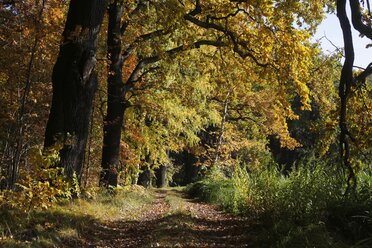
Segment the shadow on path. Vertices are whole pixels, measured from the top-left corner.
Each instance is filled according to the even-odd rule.
[[[127,221],[123,220],[101,224],[95,224],[96,226],[90,230],[90,236],[85,238],[89,240],[84,247],[247,247],[253,237],[249,235],[249,230],[252,229],[244,218],[229,215],[220,211],[215,207],[210,205],[198,202],[192,199],[188,199],[184,193],[174,190],[156,190],[156,199],[151,210],[144,213],[138,221]]]

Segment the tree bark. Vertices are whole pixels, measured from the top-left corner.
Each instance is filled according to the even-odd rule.
[[[161,188],[166,187],[166,175],[167,167],[163,165],[160,166],[160,167],[155,170],[156,182],[156,184],[157,188]]]
[[[120,147],[121,131],[123,124],[124,113],[127,106],[125,99],[125,94],[122,76],[122,70],[124,59],[122,55],[121,30],[122,24],[121,19],[124,9],[123,3],[119,1],[115,1],[109,5],[109,16],[108,37],[107,41],[108,49],[108,59],[110,60],[108,80],[107,89],[108,89],[107,112],[104,123],[104,134],[102,156],[102,160],[101,185],[117,187],[118,179],[118,168],[120,161]]]
[[[186,185],[197,181],[200,170],[201,167],[197,165],[196,164],[198,160],[196,156],[195,158],[195,155],[186,151],[184,151],[182,152],[183,162],[184,163],[183,165],[185,169],[185,172],[184,185]]]
[[[146,188],[150,187],[151,181],[151,176],[150,171],[148,167],[149,166],[145,166],[141,168],[142,172],[139,173],[139,175],[138,179],[137,184],[142,186]]]
[[[108,0],[71,0],[61,44],[58,58],[54,67],[52,76],[53,88],[53,93],[52,104],[47,125],[45,134],[44,147],[47,148],[51,147],[60,141],[63,146],[60,152],[60,161],[59,166],[64,167],[66,176],[71,178],[75,172],[79,178],[80,175],[86,147],[91,113],[93,104],[93,100],[98,84],[97,75],[95,69],[96,61],[96,52],[99,32],[107,6]]]
[[[350,189],[352,183],[353,188],[356,189],[356,176],[352,167],[350,160],[349,134],[347,124],[347,103],[350,92],[353,79],[354,50],[353,45],[351,27],[346,11],[346,0],[337,0],[337,14],[341,27],[343,34],[344,45],[345,55],[345,61],[341,73],[340,81],[339,86],[340,108],[339,118],[340,136],[340,155],[342,159],[343,164],[348,171],[349,175],[347,181],[348,186],[346,192],[347,193]]]

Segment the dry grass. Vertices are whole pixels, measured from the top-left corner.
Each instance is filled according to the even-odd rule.
[[[70,202],[66,202],[48,210],[34,211],[27,213],[21,212],[16,209],[0,209],[0,247],[78,247],[84,244],[89,236],[91,230],[105,222],[124,218],[134,220],[138,217],[138,213],[150,207],[154,198],[151,191],[146,191],[142,187],[134,186],[136,187],[122,188],[116,191],[114,195],[94,189],[84,194],[86,197]]]

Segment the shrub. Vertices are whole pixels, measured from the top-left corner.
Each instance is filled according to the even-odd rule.
[[[28,211],[41,208],[44,209],[51,207],[59,199],[71,198],[71,190],[73,186],[78,184],[75,182],[68,182],[63,175],[63,170],[54,165],[59,162],[59,157],[57,151],[55,150],[51,152],[47,155],[43,155],[41,149],[35,148],[30,153],[28,168],[24,168],[20,171],[18,183],[16,183],[15,188],[11,190],[4,190],[0,192],[0,208],[17,208],[24,211]]]

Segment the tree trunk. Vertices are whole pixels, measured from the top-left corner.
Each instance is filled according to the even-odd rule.
[[[156,184],[157,188],[161,188],[166,187],[166,175],[167,167],[163,165],[160,166],[160,167],[155,170],[156,182]]]
[[[347,182],[348,186],[346,192],[347,194],[350,189],[351,185],[355,191],[357,182],[355,174],[350,161],[349,133],[347,125],[347,103],[351,88],[353,80],[354,49],[353,45],[351,27],[346,11],[346,0],[337,0],[337,14],[341,27],[343,34],[344,45],[345,55],[345,59],[341,74],[339,86],[340,108],[339,118],[340,136],[340,155],[342,159],[344,167],[348,170],[349,174]]]
[[[108,79],[108,86],[107,114],[104,123],[104,134],[102,156],[102,160],[101,185],[117,187],[118,177],[118,168],[120,161],[119,155],[120,153],[120,149],[121,129],[123,125],[123,120],[124,112],[126,108],[124,87],[122,79],[122,72],[123,62],[121,38],[121,19],[124,9],[123,3],[119,1],[115,1],[109,5],[109,15],[108,38],[107,42],[108,48],[108,57],[110,61],[110,65]]]
[[[200,166],[197,166],[196,164],[198,160],[196,156],[195,158],[195,155],[186,151],[183,152],[183,156],[185,172],[184,184],[186,185],[197,181],[200,170]]]
[[[151,176],[150,171],[148,167],[149,166],[145,166],[141,168],[142,172],[139,173],[139,175],[138,179],[137,184],[142,186],[146,188],[150,187],[151,181]]]
[[[58,58],[54,67],[52,76],[53,88],[53,93],[52,104],[46,129],[44,145],[46,149],[61,141],[63,145],[60,154],[61,161],[59,165],[65,168],[65,174],[71,179],[74,173],[78,176],[80,176],[87,140],[89,129],[89,125],[94,96],[98,85],[97,75],[95,71],[96,59],[96,52],[99,32],[107,6],[108,0],[71,0],[68,13]]]
[[[220,156],[220,152],[224,137],[225,125],[226,120],[228,115],[228,112],[229,96],[231,92],[231,91],[230,89],[226,96],[226,98],[223,105],[223,113],[221,123],[220,132],[216,146],[215,152],[215,156],[212,164],[213,166],[217,166],[218,165],[218,161]]]

